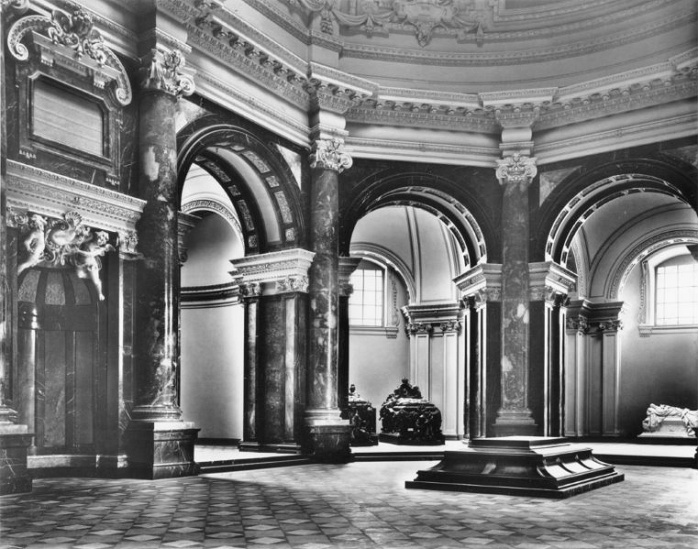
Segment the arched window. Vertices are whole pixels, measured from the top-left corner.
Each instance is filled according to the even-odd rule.
[[[351,276],[350,282],[354,288],[349,300],[349,317],[350,325],[357,326],[367,326],[380,327],[385,325],[384,317],[385,301],[385,269],[371,261],[363,260]]]
[[[698,264],[693,259],[691,255],[686,254],[667,260],[656,267],[655,306],[655,323],[659,326],[671,326],[698,325]]]

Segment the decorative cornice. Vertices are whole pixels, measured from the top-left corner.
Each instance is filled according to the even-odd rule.
[[[185,60],[183,55],[179,50],[167,51],[161,48],[153,48],[142,60],[142,66],[139,72],[139,83],[142,90],[151,91],[161,91],[174,96],[188,96],[194,93],[195,87],[191,71],[185,70]]]
[[[17,20],[8,31],[7,39],[8,51],[19,62],[28,61],[32,52],[24,42],[30,39],[43,64],[60,66],[77,73],[90,75],[96,88],[104,88],[108,86],[115,101],[124,107],[132,101],[132,92],[128,75],[121,62],[111,49],[107,47],[101,34],[94,26],[91,15],[85,9],[79,8],[71,15],[57,9],[53,10],[50,18],[42,15],[30,15]]]
[[[270,295],[297,292],[308,293],[308,271],[315,253],[302,249],[287,250],[231,260],[234,270],[230,273],[240,285],[242,296]]]
[[[366,80],[352,76],[347,73],[326,66],[311,62],[308,74],[308,80],[305,86],[311,101],[311,108],[319,110],[326,110],[342,115],[352,107],[361,103],[366,99],[374,94],[378,86]]]
[[[344,145],[342,140],[336,139],[318,139],[313,142],[312,150],[309,159],[311,168],[320,168],[335,171],[339,173],[351,167],[352,163],[352,159],[344,150]]]
[[[402,307],[401,311],[406,320],[405,330],[408,336],[424,334],[432,335],[436,333],[440,334],[451,333],[458,333],[461,328],[462,305],[458,302],[454,303],[448,303],[409,305]]]
[[[232,305],[240,302],[240,288],[238,284],[234,282],[229,283],[205,286],[198,286],[182,287],[180,304],[182,309],[198,309],[220,307]]]
[[[617,301],[600,302],[587,300],[572,301],[566,305],[567,313],[567,323],[566,328],[590,335],[616,332],[624,327],[621,318],[624,311],[624,306],[623,302]]]
[[[145,201],[106,188],[93,185],[11,160],[7,160],[7,197],[8,205],[20,211],[30,211],[48,217],[60,217],[67,211],[79,211],[85,223],[92,227],[124,234],[124,240],[128,240],[127,235],[133,231],[145,205]]]
[[[255,81],[297,106],[307,111],[310,99],[305,87],[307,80],[305,74],[275,59],[254,45],[232,38],[225,39],[218,35],[211,34],[210,30],[194,27],[189,30],[189,40],[190,44],[200,47],[218,61],[236,69],[246,77]]]

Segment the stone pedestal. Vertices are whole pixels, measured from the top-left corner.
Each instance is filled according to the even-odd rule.
[[[351,438],[351,425],[345,420],[329,411],[323,409],[315,410],[306,410],[307,439],[304,451],[309,454],[317,461],[331,463],[344,463],[351,460],[350,442]]]
[[[27,449],[33,440],[33,435],[28,433],[28,429],[26,425],[8,423],[0,426],[0,495],[27,492],[32,492],[32,480],[27,468]]]
[[[129,470],[131,475],[137,478],[154,479],[178,477],[198,474],[200,468],[194,461],[194,449],[199,429],[194,427],[194,423],[181,421],[167,422],[133,421],[128,428],[128,442]]]
[[[415,488],[556,498],[565,498],[624,480],[624,475],[616,471],[613,466],[601,462],[594,457],[590,449],[580,445],[570,444],[562,437],[537,437],[512,436],[504,437],[474,439],[462,451],[446,451],[442,461],[433,468],[418,471],[416,480],[406,482],[406,488]]]

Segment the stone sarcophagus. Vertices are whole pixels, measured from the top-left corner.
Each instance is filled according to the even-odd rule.
[[[677,439],[687,439],[691,440],[695,438],[696,434],[695,430],[698,425],[698,410],[691,410],[687,408],[680,408],[663,404],[661,405],[650,404],[647,410],[647,417],[642,421],[643,432],[638,436],[642,439],[664,439],[668,438]]]
[[[378,444],[378,437],[376,431],[376,410],[371,403],[361,397],[356,391],[355,385],[351,384],[346,407],[342,410],[341,417],[350,421],[351,427],[351,431],[350,446],[369,446]]]
[[[423,398],[418,387],[410,385],[407,379],[403,379],[401,385],[390,394],[382,405],[380,411],[380,416],[382,423],[382,428],[379,440],[383,442],[411,445],[437,445],[444,444],[444,437],[441,430],[442,419],[440,410],[432,403]]]

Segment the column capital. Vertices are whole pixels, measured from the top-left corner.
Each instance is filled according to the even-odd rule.
[[[537,173],[536,158],[517,152],[497,160],[497,165],[496,176],[502,186],[512,184],[527,188]]]
[[[303,249],[292,249],[231,260],[234,269],[230,274],[237,280],[243,297],[254,297],[262,295],[274,295],[298,292],[307,294],[309,286],[308,271],[315,255],[314,253]]]
[[[316,139],[313,143],[310,158],[310,168],[320,168],[335,171],[339,173],[351,167],[353,162],[352,158],[344,150],[344,141],[335,137],[330,139]]]
[[[561,266],[553,262],[529,263],[529,297],[530,301],[544,301],[549,304],[554,305],[560,305],[563,300],[575,289],[577,276],[572,272]]]
[[[145,91],[160,91],[178,98],[182,96],[188,96],[194,93],[195,87],[192,71],[185,69],[185,61],[183,53],[177,49],[168,50],[160,46],[151,49],[141,60],[141,67],[138,74],[140,88]]]
[[[473,301],[474,308],[480,308],[484,306],[487,301],[501,301],[502,275],[502,264],[484,264],[477,265],[463,273],[453,280],[461,294],[462,299]]]
[[[596,333],[596,334],[617,332],[623,328],[622,316],[625,309],[623,301],[592,301],[584,299],[572,301],[567,305],[567,329],[579,331],[581,333]]]

